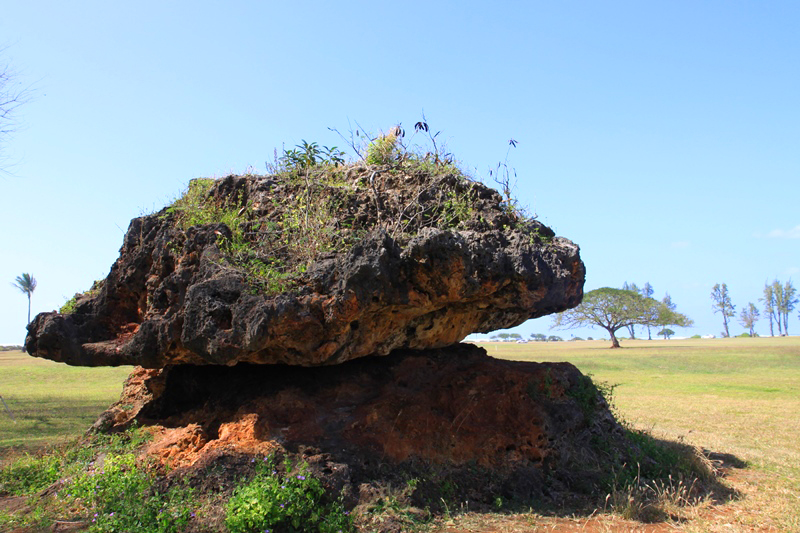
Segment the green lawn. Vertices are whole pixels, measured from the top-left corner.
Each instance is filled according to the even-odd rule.
[[[490,355],[508,359],[534,361],[569,361],[595,379],[615,385],[614,398],[620,417],[636,427],[649,430],[656,436],[693,443],[713,452],[730,453],[750,465],[729,481],[745,496],[723,508],[729,515],[702,514],[678,528],[682,531],[712,531],[721,523],[732,523],[734,528],[724,531],[800,531],[800,337],[776,338],[689,340],[622,341],[623,349],[610,350],[608,341],[585,341],[517,344],[513,343],[482,344]],[[0,405],[0,456],[8,449],[52,444],[84,432],[97,416],[118,398],[123,382],[131,368],[77,368],[33,358],[19,352],[0,353],[0,392],[16,418],[15,423]]]
[[[622,418],[638,428],[650,430],[657,437],[686,441],[714,452],[729,453],[748,462],[747,479],[740,488],[749,494],[736,507],[740,515],[736,524],[742,527],[765,527],[780,531],[800,531],[800,337],[776,337],[770,338],[696,339],[684,340],[622,341],[623,349],[609,350],[609,341],[584,341],[522,344],[502,343],[482,344],[491,355],[508,359],[534,361],[569,361],[594,378],[617,386],[614,392],[615,403]],[[700,522],[699,531],[710,525]]]
[[[633,424],[673,438],[682,437],[702,446],[739,455],[767,469],[791,473],[796,481],[800,477],[800,337],[777,337],[773,338],[696,339],[684,340],[623,341],[623,349],[608,350],[609,341],[583,341],[527,344],[501,343],[484,345],[491,355],[509,359],[535,361],[568,361],[595,378],[616,385],[615,400],[622,417]]]
[[[133,367],[98,368],[72,367],[46,360],[31,357],[22,352],[0,352],[0,394],[10,410],[12,415],[0,404],[0,454],[12,447],[34,448],[46,444],[52,444],[64,439],[83,433],[109,405],[119,398],[123,382]]]

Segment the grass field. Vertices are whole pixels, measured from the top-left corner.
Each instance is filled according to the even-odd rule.
[[[501,343],[482,344],[492,356],[525,361],[569,361],[596,379],[616,386],[613,397],[620,417],[635,427],[649,430],[657,437],[686,441],[716,453],[725,453],[747,462],[747,467],[733,471],[725,482],[743,495],[731,503],[699,505],[687,521],[664,524],[662,529],[626,522],[602,513],[594,517],[558,518],[535,516],[462,516],[432,529],[439,531],[682,531],[689,532],[800,531],[800,337],[774,338],[649,341],[623,341],[623,350],[609,350],[609,341],[591,341],[525,344]],[[0,456],[12,447],[36,447],[82,433],[109,404],[116,400],[129,368],[75,368],[29,357],[18,352],[0,354],[0,392],[17,419],[15,424],[4,410],[0,414]]]
[[[22,352],[0,352],[0,394],[11,412],[11,414],[0,404],[0,456],[11,448],[16,449],[23,448],[32,449],[83,433],[109,405],[119,398],[123,382],[133,367],[98,368],[72,367],[46,360],[31,357]]]
[[[492,356],[525,361],[569,361],[594,378],[616,386],[614,396],[619,415],[637,428],[650,430],[654,436],[686,441],[717,453],[730,453],[749,464],[736,481],[746,497],[724,510],[736,516],[730,527],[760,527],[767,531],[800,531],[800,337],[623,341],[623,349],[608,350],[609,341],[585,341],[550,343],[492,343],[483,345]],[[680,530],[711,531],[711,524],[702,521]]]

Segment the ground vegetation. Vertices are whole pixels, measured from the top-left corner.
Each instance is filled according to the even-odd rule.
[[[709,482],[674,475],[659,483],[633,471],[618,479],[630,481],[610,486],[614,489],[576,507],[576,500],[559,507],[539,505],[518,510],[501,499],[494,508],[477,512],[470,503],[447,499],[454,487],[440,482],[439,494],[447,500],[449,512],[431,516],[411,502],[420,482],[409,480],[384,488],[371,507],[350,511],[360,532],[392,527],[406,531],[513,531],[534,528],[557,531],[637,532],[664,531],[792,531],[800,527],[800,511],[793,496],[800,488],[800,453],[795,436],[798,429],[793,414],[800,406],[793,388],[800,374],[796,359],[797,338],[673,340],[666,347],[662,341],[631,341],[625,353],[605,350],[602,341],[559,343],[495,343],[486,348],[496,357],[529,360],[571,361],[593,376],[593,384],[618,383],[613,389],[613,402],[635,440],[639,430],[646,430],[656,447],[667,446],[688,460],[708,461],[718,483],[715,493],[702,492]],[[0,530],[27,527],[29,531],[46,530],[59,520],[60,527],[90,522],[100,507],[89,514],[76,499],[55,500],[55,490],[66,499],[66,485],[50,486],[70,468],[61,458],[74,456],[62,437],[49,436],[50,448],[11,448],[1,442],[2,484],[14,479],[15,488],[3,484],[4,496],[0,496]],[[171,487],[158,480],[149,490],[171,504],[172,516],[188,516],[186,531],[193,531],[199,519],[215,523],[224,531],[229,496],[203,495],[204,486],[223,488],[226,495],[256,479],[256,464],[246,460],[241,465],[251,473],[240,479],[225,477],[223,465],[204,471],[205,485],[196,479]],[[124,457],[150,438],[134,433],[114,437],[94,436],[79,442],[83,458],[71,478],[79,479],[79,472],[98,468],[98,456]],[[13,360],[15,367],[44,365],[53,377],[48,388],[38,389],[39,407],[25,411],[25,420],[44,415],[58,417],[71,394],[78,401],[80,390],[56,385],[61,365],[29,358]],[[23,371],[0,383],[12,407],[27,378]],[[119,377],[88,373],[82,381],[93,388],[93,381],[113,381],[119,388]],[[273,462],[278,481],[288,478],[281,459]],[[10,419],[0,417],[0,433],[16,430]],[[34,438],[45,426],[28,426],[23,433]],[[133,471],[123,469],[109,476],[120,482]],[[54,393],[56,386],[64,402],[44,401]],[[138,475],[148,472],[146,464],[135,463]],[[66,501],[76,514],[60,514]],[[670,397],[671,409],[663,410],[663,398]],[[76,425],[70,432],[77,437],[84,431]],[[107,392],[106,404],[119,393]],[[641,444],[648,455],[654,451],[648,444]],[[10,367],[4,364],[2,377]],[[667,450],[660,457],[671,457]]]

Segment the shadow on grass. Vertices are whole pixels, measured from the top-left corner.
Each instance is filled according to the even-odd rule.
[[[508,500],[495,508],[479,507],[468,509],[473,514],[513,515],[534,513],[538,516],[559,519],[591,518],[599,513],[611,513],[621,518],[646,523],[680,523],[689,521],[686,515],[691,515],[693,508],[703,505],[719,506],[741,499],[743,494],[725,483],[725,478],[734,470],[748,468],[746,462],[732,454],[706,450],[685,443],[656,438],[646,435],[654,447],[647,450],[651,454],[637,458],[643,462],[651,462],[649,472],[655,472],[653,463],[663,462],[665,455],[676,461],[670,471],[662,471],[659,477],[646,477],[641,473],[647,469],[640,463],[634,466],[636,474],[631,477],[623,472],[615,473],[616,480],[610,485],[589,490],[579,485],[549,491],[545,500]],[[656,449],[664,450],[664,455],[655,458],[652,452]],[[451,509],[459,509],[454,504]]]

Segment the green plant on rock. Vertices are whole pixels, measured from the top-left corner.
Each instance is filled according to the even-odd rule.
[[[464,222],[472,218],[474,211],[473,203],[470,197],[470,189],[467,189],[460,193],[455,190],[451,190],[447,192],[447,197],[442,206],[441,223],[441,227],[445,229],[458,227],[460,223]]]
[[[185,230],[192,226],[217,222],[216,218],[218,214],[216,209],[211,208],[208,201],[208,193],[213,185],[215,180],[210,178],[198,178],[190,181],[186,192],[180,197],[174,201],[172,205],[167,208],[167,213],[175,216],[179,227]]]
[[[576,400],[588,423],[596,411],[601,405],[601,399],[613,410],[613,392],[616,386],[603,382],[594,382],[590,375],[581,375],[577,384],[571,387],[566,391],[567,395]]]
[[[288,150],[284,150],[284,155],[280,158],[280,162],[286,167],[299,170],[307,170],[318,165],[327,165],[337,166],[344,163],[344,152],[340,150],[335,146],[331,147],[324,146],[320,147],[316,142],[309,143],[302,139],[302,144],[298,145],[293,149]]]
[[[91,289],[84,292],[75,294],[63,304],[59,310],[59,314],[70,314],[74,312],[79,298],[86,296],[94,296],[99,293],[104,283],[104,280],[97,280],[93,282]]]
[[[279,292],[287,288],[282,282],[286,277],[276,266],[281,262],[274,260],[266,260],[256,245],[248,237],[247,233],[259,230],[258,224],[248,226],[251,208],[250,203],[244,203],[239,195],[235,196],[232,201],[218,202],[208,196],[214,180],[199,179],[191,181],[186,193],[167,209],[167,213],[175,217],[176,226],[184,231],[195,225],[224,224],[230,231],[230,237],[221,236],[217,242],[228,264],[244,272],[247,279],[260,288],[266,288],[270,291]]]
[[[379,136],[368,145],[365,160],[367,164],[374,165],[385,165],[394,162],[400,154],[400,145],[398,137],[394,132],[388,134]]]
[[[59,309],[59,314],[70,314],[74,312],[76,307],[78,294],[76,294],[65,302]]]
[[[162,216],[171,218],[176,228],[186,231],[195,225],[225,225],[230,232],[220,232],[217,243],[222,256],[220,265],[240,272],[254,293],[276,294],[300,286],[303,273],[322,255],[346,251],[372,228],[381,228],[401,243],[416,236],[422,228],[467,229],[486,226],[487,220],[476,210],[475,202],[486,196],[436,143],[437,134],[430,134],[425,121],[415,125],[415,131],[428,133],[434,152],[408,152],[401,138],[405,132],[398,126],[370,141],[364,152],[364,162],[381,168],[370,168],[358,163],[342,168],[344,152],[304,140],[278,158],[276,151],[275,178],[280,191],[269,203],[259,196],[258,215],[254,212],[252,200],[238,195],[226,196],[225,192],[214,188],[212,179],[192,179],[185,194],[166,209]],[[172,255],[181,255],[185,239],[178,234],[166,246]],[[517,215],[505,218],[507,227],[524,231],[522,219]],[[531,236],[532,243],[540,244],[544,238]]]
[[[296,533],[312,532],[325,533],[345,533],[353,530],[351,518],[338,501],[330,501],[320,481],[309,474],[306,463],[293,470],[290,462],[284,462],[285,474],[278,473],[271,457],[266,458],[257,465],[255,476],[247,483],[237,488],[228,503],[225,523],[231,533],[281,532]]]

